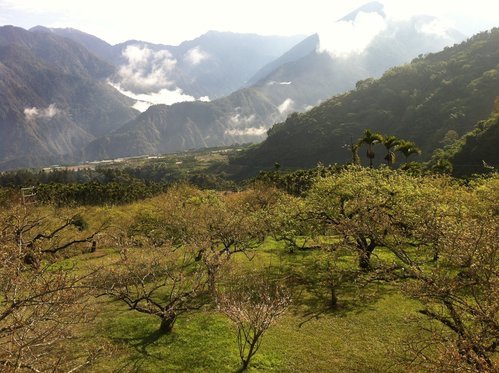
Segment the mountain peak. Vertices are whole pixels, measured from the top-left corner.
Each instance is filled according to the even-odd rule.
[[[349,22],[354,21],[358,14],[362,12],[367,13],[376,13],[385,18],[384,5],[381,3],[376,1],[372,1],[361,6],[355,10],[338,20],[338,22],[344,21]]]
[[[53,30],[47,27],[41,25],[37,25],[29,29],[28,31],[33,32],[53,32]]]

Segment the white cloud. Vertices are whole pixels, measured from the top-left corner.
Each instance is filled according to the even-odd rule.
[[[24,110],[24,114],[27,120],[30,121],[35,119],[39,114],[39,110],[35,107],[31,107],[33,108],[25,108]]]
[[[271,85],[270,86],[278,84],[279,85],[291,85],[292,83],[291,81],[287,81],[279,82],[275,81],[271,81],[267,83],[267,85]]]
[[[197,65],[203,61],[209,58],[209,54],[201,50],[200,46],[195,46],[197,47],[188,50],[184,55],[184,60],[190,64],[193,65]]]
[[[326,51],[335,57],[345,57],[349,55],[362,52],[379,33],[386,29],[387,25],[386,20],[380,15],[376,13],[371,13],[359,12],[354,21],[342,21],[334,23],[319,31],[320,43],[320,52]]]
[[[293,111],[294,103],[294,101],[290,98],[288,98],[282,102],[278,107],[278,109],[281,114],[285,114],[290,112]]]
[[[151,102],[147,101],[143,101],[137,100],[133,106],[132,104],[132,107],[140,112],[145,112],[149,107],[153,105]]]
[[[241,116],[241,114],[237,113],[239,114],[236,114],[230,118],[230,122],[234,125],[238,126],[241,125],[248,125],[254,122],[256,117],[255,114],[252,114],[248,116]]]
[[[416,26],[417,31],[423,33],[434,35],[444,38],[450,38],[448,32],[452,25],[445,21],[440,19],[434,19],[432,21],[420,24]]]
[[[145,46],[135,45],[129,45],[123,50],[122,54],[127,60],[127,64],[120,67],[118,71],[118,75],[120,79],[120,86],[130,91],[139,93],[156,92],[164,88],[170,88],[174,87],[174,83],[170,78],[175,68],[177,62],[167,50],[154,51]]]
[[[164,88],[157,92],[149,93],[139,93],[139,94],[126,90],[119,85],[107,82],[121,93],[137,101],[132,107],[142,112],[146,110],[153,105],[162,104],[171,105],[178,102],[195,101],[196,99],[192,96],[183,93],[183,92],[179,87],[172,90]],[[209,96],[203,96],[198,100],[206,102],[210,101]]]
[[[50,119],[60,113],[60,110],[56,107],[55,103],[51,104],[46,108],[39,108],[35,107],[27,108],[24,109],[24,114],[27,120],[30,121],[36,120],[38,118]]]
[[[242,129],[228,129],[223,132],[227,135],[238,136],[260,136],[264,135],[267,131],[266,127],[261,126],[259,127],[253,127]]]

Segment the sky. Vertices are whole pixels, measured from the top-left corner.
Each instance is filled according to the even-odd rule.
[[[364,0],[341,1],[337,0],[253,0],[249,1],[231,0],[142,0],[138,1],[110,0],[0,0],[0,25],[14,25],[28,29],[37,25],[49,27],[71,27],[95,35],[111,44],[116,44],[127,40],[134,39],[163,44],[176,45],[185,40],[191,40],[210,30],[255,33],[263,35],[309,35],[326,28],[332,23],[368,1]],[[441,25],[456,28],[468,36],[478,32],[499,26],[499,0],[475,0],[471,1],[451,0],[380,0],[384,4],[387,15],[393,19],[406,19],[412,15],[429,14],[441,18]]]

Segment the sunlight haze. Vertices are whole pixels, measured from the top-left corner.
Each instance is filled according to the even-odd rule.
[[[0,0],[0,25],[10,24],[25,28],[41,25],[48,27],[72,27],[97,36],[112,44],[119,43],[129,39],[145,40],[150,42],[174,45],[194,38],[210,30],[277,35],[311,34],[326,29],[337,20],[368,1],[361,0],[349,1],[334,1],[312,0],[305,2],[293,2],[278,0],[271,1],[257,0],[250,2],[224,0],[202,1],[187,0],[178,2],[162,2],[146,0],[140,2],[81,0],[74,1],[56,0]],[[499,25],[499,6],[495,0],[480,0],[471,2],[439,1],[402,1],[388,0],[383,2],[388,17],[394,19],[406,18],[418,14],[427,14],[439,17],[446,26],[456,28],[468,35]],[[379,23],[373,22],[379,27]]]

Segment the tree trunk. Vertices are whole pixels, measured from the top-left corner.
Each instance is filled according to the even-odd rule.
[[[171,331],[176,320],[176,316],[174,315],[169,315],[171,316],[166,316],[161,318],[161,322],[159,330],[162,334],[169,334]]]
[[[368,148],[366,152],[367,157],[369,158],[370,168],[373,168],[373,160],[375,156],[375,154],[372,148],[372,145],[370,144],[368,144]]]
[[[363,237],[357,238],[357,246],[359,250],[359,268],[364,271],[368,271],[370,268],[370,258],[372,253],[377,245],[376,244],[375,240],[371,238],[368,245],[367,237]]]
[[[251,344],[250,345],[248,353],[246,357],[247,358],[242,358],[242,363],[241,372],[246,371],[252,358],[255,354],[256,352],[256,348],[257,340],[253,340]]]
[[[439,250],[437,249],[435,249],[433,253],[432,262],[434,262],[438,261],[439,257]]]
[[[371,252],[367,250],[360,250],[359,255],[359,268],[364,271],[365,271],[369,270],[370,266],[370,260]]]
[[[331,300],[330,305],[332,309],[336,308],[338,299],[337,298],[336,290],[336,286],[332,286],[330,290],[331,290]]]
[[[246,371],[249,365],[249,359],[243,359],[242,362],[242,366],[240,370],[239,371],[239,372],[243,372]]]
[[[208,289],[210,294],[214,296],[215,294],[216,296],[216,269],[215,269],[208,267]]]
[[[38,257],[32,252],[28,252],[24,257],[24,263],[33,267],[33,268],[38,269],[40,266],[40,261]]]

